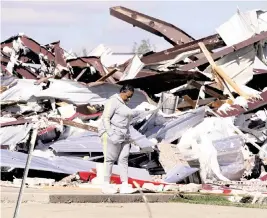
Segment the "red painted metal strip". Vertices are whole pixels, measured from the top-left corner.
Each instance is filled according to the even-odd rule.
[[[246,110],[240,106],[238,105],[231,105],[231,109],[232,108],[229,112],[228,110],[227,113],[221,112],[217,110],[216,113],[222,117],[238,116],[239,115],[245,112],[246,112],[250,111],[267,104],[267,91],[263,92],[259,95],[262,97],[262,100],[250,100],[248,103],[248,109]]]
[[[263,32],[262,33],[248,39],[236,44],[232,46],[229,46],[217,52],[211,54],[212,58],[215,60],[231,53],[235,51],[237,51],[243,48],[248,46],[265,39],[267,38],[267,31]],[[198,67],[209,62],[208,61],[205,56],[204,58],[198,60],[194,62],[187,64],[182,67],[181,66],[181,70],[186,71],[190,70],[196,67]]]

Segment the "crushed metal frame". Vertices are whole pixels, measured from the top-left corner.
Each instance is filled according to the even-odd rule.
[[[258,100],[253,100],[253,99],[248,101],[248,108],[246,109],[242,107],[239,105],[231,105],[231,108],[225,113],[221,111],[217,110],[216,111],[217,114],[222,117],[238,116],[239,115],[256,109],[265,105],[267,105],[267,91],[265,91],[260,94],[260,95],[262,99]]]
[[[253,44],[258,42],[267,38],[267,33],[266,31],[259,34],[248,39],[238,43],[231,46],[227,46],[227,47],[217,52],[211,54],[211,57],[215,60],[219,58],[221,58],[229,54],[239,50]],[[205,57],[185,65],[181,67],[181,70],[186,71],[190,70],[196,67],[198,67],[209,62],[208,61]]]
[[[182,30],[171,24],[155,18],[149,16],[130,9],[120,6],[116,6],[111,8],[110,9],[110,15],[114,16],[115,17],[140,28],[156,35],[162,37],[167,41],[173,45],[180,45],[195,40],[194,38]]]
[[[189,42],[182,45],[177,45],[172,48],[164,50],[163,51],[154,53],[150,55],[145,56],[141,58],[141,61],[147,65],[157,63],[163,61],[170,60],[174,58],[178,55],[182,53],[194,50],[199,49],[198,42],[203,42],[207,48],[211,50],[219,48],[225,46],[224,42],[218,34],[217,34],[199,39],[192,42]]]

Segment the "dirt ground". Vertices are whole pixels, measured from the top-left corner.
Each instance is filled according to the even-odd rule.
[[[145,204],[141,203],[117,204],[105,204],[107,203],[99,204],[48,204],[26,203],[22,203],[18,218],[70,218],[79,217],[116,218],[149,218],[148,213],[146,209]],[[153,218],[174,218],[176,217],[193,218],[261,218],[266,217],[267,211],[266,209],[242,208],[234,207],[217,206],[207,205],[199,205],[179,203],[155,203],[150,205]],[[1,203],[1,218],[12,218],[14,210],[15,204],[7,203]]]

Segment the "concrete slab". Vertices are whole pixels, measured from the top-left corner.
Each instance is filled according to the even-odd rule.
[[[26,188],[23,195],[22,200],[23,203],[29,202],[42,203],[101,203],[105,202],[116,203],[122,203],[143,202],[142,196],[139,194],[121,194],[109,195],[101,194],[101,189],[89,188],[65,187],[47,187],[43,188]],[[19,191],[19,187],[1,187],[1,202],[5,202],[12,203],[17,201]],[[168,202],[175,197],[175,194],[152,193],[154,194],[146,194],[148,201],[152,203],[159,202]]]
[[[93,194],[97,194],[95,193],[101,194],[100,189],[92,189],[94,188],[89,189],[85,188],[81,189],[76,187],[44,187],[42,188],[25,188],[23,195],[22,200],[23,203],[27,202],[44,203],[49,203],[50,199],[50,195],[57,194],[79,194],[77,195],[88,193]],[[1,202],[7,202],[12,203],[17,201],[18,194],[19,192],[19,187],[5,187],[1,186]]]

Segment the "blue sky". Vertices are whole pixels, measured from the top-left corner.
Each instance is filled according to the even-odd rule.
[[[152,43],[156,45],[157,50],[161,50],[172,46],[163,39],[129,24],[114,17],[109,14],[109,8],[113,6],[123,6],[169,22],[184,30],[195,38],[200,38],[215,33],[215,28],[230,18],[236,12],[237,7],[243,11],[254,9],[267,9],[266,1],[181,1],[100,1],[39,1],[2,1],[1,8],[1,39],[2,41],[11,36],[21,32],[43,44],[59,40],[61,41],[61,46],[67,50],[79,51],[84,47],[90,50],[102,43],[112,48],[113,52],[130,52],[134,41],[139,42],[143,39],[149,38]]]

